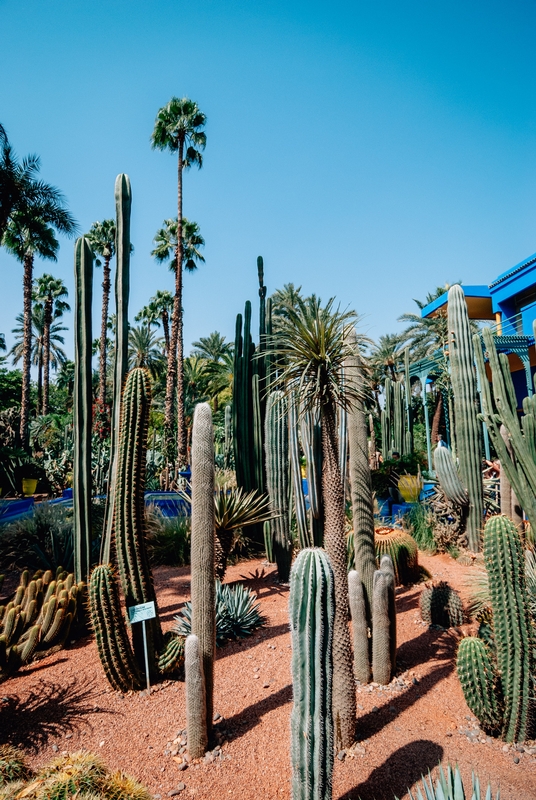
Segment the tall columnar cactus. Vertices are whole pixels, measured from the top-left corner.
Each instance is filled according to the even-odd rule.
[[[409,454],[413,452],[412,420],[411,403],[411,390],[410,367],[410,362],[409,347],[406,347],[404,354],[404,390],[406,414],[406,434],[405,438],[406,444],[405,452]]]
[[[487,377],[480,338],[475,334],[474,341],[476,358],[482,394],[482,418],[485,422],[490,438],[501,461],[501,472],[504,471],[513,491],[534,529],[536,529],[536,452],[534,436],[534,400],[526,398],[524,402],[525,415],[520,422],[517,410],[517,402],[507,356],[503,353],[497,354],[494,339],[489,328],[484,328],[482,333],[492,375],[491,390]],[[507,430],[508,441],[504,440],[501,434],[501,425]]]
[[[118,585],[112,569],[109,565],[100,565],[92,571],[89,588],[90,614],[100,659],[110,684],[115,690],[123,692],[141,688],[142,678],[132,650],[121,610]]]
[[[300,460],[299,453],[298,430],[297,399],[293,393],[288,400],[288,408],[289,448],[293,495],[298,537],[300,549],[312,546],[313,542],[308,527],[305,500],[302,487],[302,481]]]
[[[114,356],[114,369],[111,435],[110,462],[108,477],[108,486],[101,556],[101,563],[109,563],[111,559],[111,546],[114,522],[114,498],[117,476],[117,447],[121,416],[121,403],[123,387],[128,368],[128,309],[130,278],[130,254],[131,250],[130,233],[130,226],[132,195],[129,177],[125,174],[121,174],[116,177],[115,188],[116,228],[116,278],[115,282],[116,322]]]
[[[502,514],[510,518],[517,525],[522,524],[523,518],[521,509],[517,498],[505,470],[501,469],[500,474],[500,509]],[[499,433],[504,442],[509,454],[512,465],[516,464],[515,457],[509,437],[508,432],[504,425],[501,425]],[[532,419],[530,412],[523,417],[523,424],[527,420]],[[525,437],[529,442],[532,437],[527,436],[525,431]],[[524,424],[524,431],[527,426]]]
[[[302,444],[306,462],[306,471],[310,509],[311,532],[314,544],[319,547],[323,546],[324,533],[323,528],[323,510],[321,484],[322,466],[322,423],[318,409],[302,410],[300,417],[300,429]]]
[[[371,615],[373,584],[373,577],[376,566],[374,539],[374,512],[364,404],[364,400],[359,398],[348,412],[348,428],[350,463],[350,473],[355,559],[355,566],[363,583],[367,623],[371,624]],[[364,398],[364,377],[362,368],[356,351],[354,356],[347,362],[347,379],[355,384],[354,388],[360,397]],[[355,351],[357,344],[355,330],[352,331],[352,344]]]
[[[232,434],[232,408],[229,404],[225,406],[224,431],[224,465],[226,469],[231,468]]]
[[[124,388],[122,401],[117,463],[117,477],[114,495],[114,538],[119,572],[127,609],[135,605],[156,600],[145,540],[145,509],[144,498],[148,423],[151,399],[149,377],[145,368],[135,368],[129,373]],[[150,671],[156,674],[156,653],[162,645],[162,635],[158,617],[146,623]],[[143,645],[141,626],[136,624],[133,628],[133,646],[137,661],[140,666],[144,664]]]
[[[459,477],[451,452],[447,447],[440,446],[436,448],[434,452],[434,467],[441,487],[445,495],[450,502],[463,507],[467,506],[469,502],[469,496]]]
[[[399,380],[392,383],[393,398],[392,402],[393,414],[393,434],[394,450],[401,455],[405,453],[405,406],[402,383]]]
[[[467,703],[478,717],[482,724],[491,728],[498,709],[502,709],[499,721],[503,738],[508,742],[525,740],[533,706],[531,677],[534,667],[534,642],[526,591],[523,552],[520,536],[513,522],[504,516],[496,516],[487,521],[484,533],[484,558],[489,580],[494,648],[489,652],[473,641],[460,649],[458,656],[458,671]],[[482,701],[474,700],[480,696]]]
[[[194,414],[191,457],[192,479],[191,556],[191,571],[192,633],[196,635],[199,641],[199,649],[205,685],[205,713],[207,737],[210,736],[213,713],[213,667],[216,642],[215,601],[215,555],[214,550],[215,532],[214,481],[214,450],[212,416],[210,407],[206,402],[196,405]]]
[[[291,717],[292,800],[330,800],[333,759],[332,666],[333,627],[335,612],[334,581],[332,568],[325,552],[318,549],[304,549],[299,554],[292,569],[291,578],[289,610],[292,646],[293,705]]]
[[[481,550],[481,532],[483,520],[483,486],[482,481],[480,427],[478,418],[476,381],[474,365],[474,354],[472,338],[464,292],[460,285],[454,285],[449,289],[448,304],[449,354],[454,401],[454,410],[456,434],[456,444],[462,482],[467,489],[469,500],[466,528],[468,546],[470,550],[477,551]]]
[[[391,614],[392,600],[394,596],[394,579],[392,571],[387,568],[376,570],[374,576],[372,606],[372,668],[373,680],[378,683],[384,685],[390,682],[395,666],[392,661],[393,653]]]
[[[267,483],[270,500],[270,508],[275,517],[271,522],[271,528],[273,532],[273,550],[278,569],[278,576],[280,581],[287,582],[289,578],[292,555],[292,541],[290,532],[288,499],[289,491],[288,479],[289,475],[289,454],[287,402],[282,391],[276,391],[269,394],[267,401],[265,427],[265,444]]]
[[[349,603],[352,622],[353,647],[354,651],[354,671],[355,677],[360,683],[367,684],[370,678],[370,661],[367,613],[363,582],[357,570],[351,570],[348,575],[348,587]]]
[[[186,711],[189,755],[193,758],[201,758],[208,747],[206,696],[206,690],[203,666],[203,660],[199,638],[194,633],[186,636],[185,648]]]
[[[75,366],[73,422],[74,434],[73,506],[73,532],[74,568],[77,581],[88,581],[91,559],[91,508],[92,486],[91,457],[92,409],[92,318],[91,314],[93,275],[93,254],[87,238],[82,237],[77,240],[75,247],[75,289],[76,293],[75,312]]]

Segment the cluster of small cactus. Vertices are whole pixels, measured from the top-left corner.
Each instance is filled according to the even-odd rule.
[[[411,535],[401,529],[387,526],[375,528],[375,545],[376,559],[378,563],[384,555],[389,555],[392,560],[396,585],[404,585],[415,582],[420,578],[420,569],[418,561],[418,548],[417,544]]]
[[[445,581],[440,581],[424,588],[421,594],[420,603],[421,614],[423,621],[431,625],[437,625],[444,628],[457,627],[463,623],[463,605],[459,593],[455,590]]]
[[[407,389],[401,381],[386,377],[384,391],[385,404],[381,414],[382,448],[383,459],[390,459],[395,452],[401,455],[411,452],[411,435],[407,427],[409,420],[408,404],[406,398]]]
[[[481,464],[482,453],[480,424],[478,419],[476,402],[477,392],[474,364],[474,350],[466,303],[463,289],[458,284],[449,289],[448,302],[449,357],[454,401],[454,413],[456,437],[456,449],[459,462],[461,480],[467,491],[469,501],[466,522],[466,533],[468,548],[475,552],[481,550],[481,533],[483,518],[483,488]]]
[[[532,676],[534,672],[534,636],[526,593],[523,550],[520,536],[513,522],[503,515],[488,519],[484,532],[484,559],[488,574],[492,613],[491,634],[485,640],[473,637],[463,639],[458,650],[457,669],[466,701],[484,729],[493,734],[499,733],[508,743],[527,739],[528,727],[532,720],[533,703],[532,692]]]
[[[85,586],[84,582],[74,583],[74,573],[68,574],[59,566],[55,578],[50,570],[44,573],[39,570],[31,579],[28,570],[23,571],[15,596],[6,606],[0,606],[0,680],[4,679],[34,658],[38,653],[47,654],[61,649],[70,631],[72,623],[75,618],[84,598]]]
[[[151,794],[145,787],[133,778],[120,771],[111,772],[99,757],[84,750],[69,754],[63,754],[41,768],[35,773],[30,769],[22,752],[9,745],[1,745],[0,750],[0,793],[5,800],[18,797],[23,797],[29,800],[58,800],[69,797],[104,798],[111,800],[151,800]]]
[[[291,714],[291,740],[292,800],[329,800],[331,796],[331,781],[333,765],[333,737],[332,696],[333,666],[332,661],[333,628],[335,613],[334,578],[329,559],[325,552],[319,549],[304,549],[298,555],[291,573],[289,609],[292,647],[293,708]]]

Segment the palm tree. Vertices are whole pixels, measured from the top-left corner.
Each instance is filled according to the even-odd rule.
[[[402,343],[409,345],[413,360],[419,360],[433,354],[436,350],[445,348],[448,340],[448,333],[447,314],[446,309],[440,309],[435,316],[423,318],[420,313],[404,313],[397,320],[410,323],[400,336]],[[420,312],[429,304],[447,292],[453,284],[448,284],[438,287],[432,292],[428,293],[425,301],[414,300]]]
[[[147,305],[135,316],[135,321],[145,321],[150,325],[154,325],[158,328],[162,324],[164,336],[165,350],[166,356],[168,356],[170,343],[169,326],[169,315],[173,308],[173,295],[167,290],[157,290],[156,294],[152,297]]]
[[[46,415],[49,409],[50,348],[50,332],[53,319],[57,319],[62,316],[64,312],[70,310],[69,304],[62,299],[68,296],[68,291],[62,280],[45,273],[37,279],[34,294],[35,300],[43,305],[43,397],[41,414]]]
[[[22,376],[21,418],[20,427],[21,437],[24,447],[28,448],[28,427],[30,392],[32,295],[33,283],[33,269],[35,255],[55,261],[59,245],[55,235],[55,230],[70,236],[76,232],[76,223],[64,204],[63,195],[55,188],[37,181],[32,177],[39,168],[38,159],[28,177],[23,178],[30,186],[26,200],[21,195],[9,212],[7,226],[3,234],[2,243],[24,266],[23,290],[24,300],[23,306],[24,322],[24,346]],[[24,171],[25,161],[18,169]]]
[[[181,272],[180,290],[181,296],[177,335],[174,345],[173,330],[177,292],[175,293],[172,322],[171,340],[168,351],[168,369],[166,385],[165,416],[165,425],[170,432],[173,424],[173,388],[170,382],[170,374],[176,374],[177,386],[177,392],[178,454],[183,446],[181,431],[184,427],[184,368],[183,345],[182,288],[182,271],[177,268],[178,262],[177,258],[179,227],[176,219],[166,219],[162,228],[157,231],[154,239],[155,247],[151,254],[160,263],[169,262],[169,268],[177,274]],[[198,261],[204,262],[204,258],[201,253],[199,248],[204,246],[204,240],[200,233],[198,224],[183,217],[182,222],[182,229],[181,262],[186,270],[191,272],[196,269]],[[186,452],[179,457],[179,465],[185,465]]]
[[[148,324],[141,324],[143,325],[134,327],[129,330],[129,369],[136,367],[145,367],[149,372],[152,378],[155,379],[162,375],[165,369],[165,359],[162,352],[162,338],[156,337]]]
[[[31,363],[38,368],[38,396],[37,409],[38,413],[42,406],[43,382],[44,348],[45,313],[42,303],[34,302],[32,309],[32,336]],[[48,336],[50,349],[49,365],[55,371],[67,362],[66,354],[60,345],[64,344],[64,337],[59,333],[68,329],[65,326],[52,322]],[[25,320],[23,314],[18,314],[15,320],[20,324],[11,331],[15,336],[15,343],[7,355],[13,359],[13,365],[17,365],[20,360],[24,358],[25,348]]]
[[[106,402],[106,388],[107,332],[109,301],[111,286],[111,272],[110,263],[115,254],[116,224],[114,219],[106,219],[101,222],[95,221],[86,235],[95,254],[103,259],[96,258],[95,262],[97,266],[103,266],[101,322],[101,333],[99,345],[99,402],[103,408]]]
[[[181,466],[185,464],[187,454],[184,412],[183,343],[182,320],[182,286],[183,246],[183,170],[194,165],[202,167],[202,152],[206,145],[206,135],[203,129],[206,123],[206,117],[199,109],[196,103],[190,99],[173,97],[157,114],[151,139],[153,148],[178,153],[178,181],[177,210],[178,230],[176,244],[175,290],[171,337],[169,351],[166,390],[165,423],[169,440],[172,428],[173,393],[177,383],[178,413],[178,461]]]
[[[272,342],[275,355],[281,360],[282,370],[273,383],[287,394],[298,391],[301,399],[302,413],[318,409],[321,414],[323,467],[322,472],[322,491],[325,517],[324,524],[325,548],[330,558],[334,574],[336,607],[334,625],[333,678],[333,714],[337,750],[351,746],[354,739],[356,706],[351,644],[348,626],[348,591],[347,582],[344,493],[339,465],[337,434],[337,408],[348,409],[358,400],[356,381],[343,379],[343,363],[353,355],[353,349],[346,335],[347,326],[356,319],[355,312],[342,311],[334,307],[334,299],[330,299],[323,309],[318,298],[309,298],[297,303],[295,308],[288,304]]]
[[[199,341],[193,342],[193,347],[192,354],[220,364],[226,355],[233,353],[234,346],[232,342],[226,342],[225,336],[216,331],[211,333],[208,337],[200,337]]]

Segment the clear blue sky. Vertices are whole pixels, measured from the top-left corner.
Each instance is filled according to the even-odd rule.
[[[185,279],[185,345],[217,329],[232,338],[236,313],[257,296],[256,256],[264,255],[268,292],[290,281],[326,299],[332,294],[364,316],[363,329],[373,337],[401,328],[395,319],[437,285],[462,278],[465,283],[485,283],[536,250],[536,78],[534,36],[536,20],[535,2],[410,2],[355,0],[351,2],[211,0],[115,0],[0,0],[0,118],[20,156],[36,151],[42,158],[42,177],[62,189],[83,231],[95,220],[114,215],[113,188],[117,172],[129,173],[133,190],[133,242],[131,318],[158,288],[172,288],[172,274],[149,258],[153,236],[165,217],[176,215],[176,161],[172,155],[151,150],[149,140],[157,110],[174,95],[193,97],[208,117],[204,168],[186,173],[184,214],[199,223],[206,242],[206,264]],[[21,266],[0,249],[0,328],[7,336],[22,305]],[[72,242],[62,239],[58,264],[36,261],[36,276],[46,271],[60,276],[72,287]],[[99,313],[100,271],[96,271],[95,321]]]

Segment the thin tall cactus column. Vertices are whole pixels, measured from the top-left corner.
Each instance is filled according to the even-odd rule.
[[[483,520],[483,491],[481,457],[480,427],[478,418],[476,381],[474,363],[474,353],[466,302],[463,290],[458,284],[450,288],[448,295],[448,311],[449,353],[454,400],[454,407],[456,431],[456,444],[462,481],[467,489],[470,501],[467,518],[466,531],[469,550],[477,551],[481,550],[481,535]]]
[[[288,498],[289,492],[289,448],[287,402],[282,391],[271,392],[268,398],[266,407],[265,434],[266,468],[268,489],[270,500],[270,508],[275,517],[271,522],[271,527],[274,534],[273,544],[274,554],[278,569],[278,576],[280,581],[287,582],[289,578],[292,555],[292,543],[290,531]]]
[[[210,407],[207,403],[200,403],[195,408],[193,425],[191,463],[192,467],[191,565],[192,633],[199,639],[199,651],[205,685],[205,712],[207,739],[211,735],[213,711],[213,669],[216,637],[215,610],[215,560],[214,453],[212,415]]]
[[[510,518],[517,525],[522,524],[523,518],[517,497],[508,478],[505,470],[501,468],[500,475],[500,507],[501,513]],[[515,458],[508,434],[508,432],[504,425],[500,426],[500,434],[508,451],[511,461],[515,466]]]
[[[324,551],[317,549],[304,549],[298,555],[291,574],[289,610],[292,646],[293,705],[291,719],[292,800],[331,800],[331,780],[333,763],[332,666],[333,627],[335,612],[334,581],[332,568],[328,557]]]
[[[121,400],[123,387],[128,368],[128,309],[130,278],[130,222],[132,197],[129,177],[125,174],[121,174],[116,177],[115,188],[116,226],[116,278],[115,282],[116,320],[114,358],[114,374],[111,431],[110,463],[108,477],[108,484],[101,561],[105,563],[111,562],[111,547],[113,531],[114,498],[117,475],[117,447],[121,415]]]
[[[206,691],[202,657],[199,639],[196,635],[190,633],[185,642],[185,672],[186,694],[186,711],[189,755],[193,758],[202,758],[208,746],[206,698]]]
[[[300,549],[312,546],[312,538],[309,533],[304,495],[303,493],[300,461],[299,454],[298,427],[297,402],[294,393],[289,397],[288,406],[289,448],[290,462],[294,503],[298,537]]]
[[[348,575],[348,584],[349,604],[351,613],[354,654],[354,671],[355,677],[360,683],[367,684],[370,678],[370,662],[367,614],[363,583],[359,573],[355,570],[351,570]]]
[[[91,508],[92,486],[91,457],[92,409],[92,319],[91,314],[93,275],[93,254],[87,238],[82,237],[77,240],[75,247],[75,289],[76,293],[75,312],[75,369],[73,418],[74,442],[73,495],[73,521],[74,569],[76,581],[88,581],[91,559]]]
[[[374,536],[374,513],[364,404],[364,377],[362,368],[357,353],[348,361],[347,370],[348,380],[353,382],[360,396],[348,413],[348,435],[349,439],[351,492],[353,519],[355,562],[356,569],[363,583],[367,621],[370,626],[373,585],[373,577],[376,567]],[[357,341],[354,329],[352,339],[353,348],[357,348]]]

